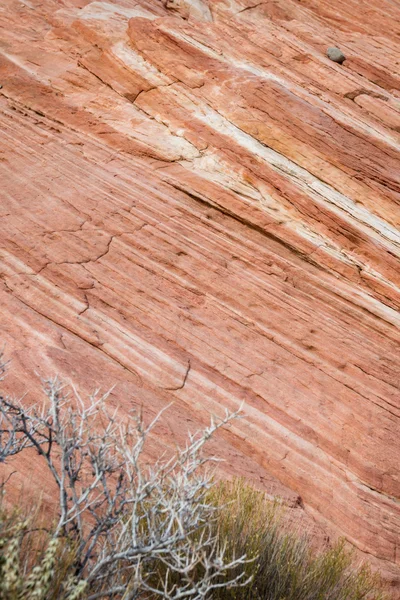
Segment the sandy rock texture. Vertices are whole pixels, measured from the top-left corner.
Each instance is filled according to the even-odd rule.
[[[245,417],[215,440],[213,448],[227,458],[225,472],[241,475],[305,508],[308,518],[335,535],[343,535],[379,567],[398,592],[400,583],[400,337],[399,333],[400,71],[400,5],[392,0],[167,0],[1,0],[0,13],[0,268],[1,340],[14,364],[5,385],[11,392],[36,397],[39,374],[61,373],[86,389],[117,384],[110,400],[123,413],[139,403],[151,414],[173,401],[160,441],[167,446],[226,407],[234,411],[244,401]],[[46,477],[32,460],[18,466],[26,487],[46,489]],[[347,56],[343,66],[330,61],[325,52],[335,45]]]

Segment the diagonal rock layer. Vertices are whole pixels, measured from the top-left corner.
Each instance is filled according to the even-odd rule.
[[[5,385],[14,393],[37,392],[37,371],[64,374],[88,389],[118,383],[109,400],[123,413],[140,403],[152,414],[172,400],[169,424],[159,438],[166,447],[176,438],[205,422],[208,413],[244,407],[245,417],[215,441],[215,450],[227,458],[225,473],[240,474],[306,508],[306,514],[332,535],[343,535],[379,568],[399,595],[400,567],[399,239],[400,201],[400,6],[391,0],[263,0],[168,0],[165,4],[157,0],[2,0],[0,11],[0,174],[0,276],[1,336],[14,365]],[[21,481],[44,489],[45,474],[33,474],[33,462],[20,465]],[[329,60],[325,49],[337,45],[347,58],[342,66]]]

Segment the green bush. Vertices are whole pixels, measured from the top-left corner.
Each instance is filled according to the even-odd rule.
[[[218,514],[219,541],[221,545],[226,545],[227,558],[244,554],[251,560],[246,566],[247,577],[251,577],[251,581],[247,586],[228,589],[222,587],[214,592],[212,600],[378,600],[384,598],[380,578],[372,573],[367,565],[355,566],[353,554],[345,549],[344,541],[340,541],[332,547],[321,552],[313,551],[308,536],[293,531],[293,527],[285,516],[285,508],[277,501],[270,501],[265,494],[254,489],[241,479],[237,479],[232,482],[222,482],[211,491],[216,506],[222,507]]]
[[[214,589],[210,598],[217,600],[380,600],[384,597],[378,576],[374,575],[366,565],[354,566],[352,554],[346,550],[343,541],[321,552],[312,551],[309,538],[293,531],[281,502],[269,500],[264,493],[256,490],[239,478],[231,482],[221,482],[210,489],[207,501],[215,507],[215,531],[220,547],[225,547],[227,562],[246,553],[247,559],[245,566],[247,584],[242,586],[226,587],[221,579],[221,587]],[[70,574],[78,558],[69,540],[54,538],[52,532],[37,531],[32,525],[32,518],[26,518],[17,512],[9,513],[0,510],[0,600],[86,600],[92,596],[102,597],[97,588],[94,593],[84,580],[78,580]],[[162,579],[169,578],[169,588],[179,575],[167,571],[163,563],[155,561],[153,565],[153,581],[155,585]],[[124,599],[124,592],[119,592],[113,598]],[[239,575],[243,569],[243,565],[237,567]],[[202,577],[201,566],[197,576]],[[148,593],[147,598],[155,597]]]

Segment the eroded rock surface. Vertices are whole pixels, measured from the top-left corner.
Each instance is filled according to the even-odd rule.
[[[300,496],[308,513],[335,535],[343,535],[375,562],[398,590],[400,578],[399,291],[400,112],[400,6],[389,0],[282,0],[259,2],[244,0],[174,1],[2,0],[0,10],[0,123],[0,257],[1,335],[14,364],[6,385],[15,394],[38,390],[37,372],[67,375],[88,388],[118,384],[110,399],[123,412],[139,402],[151,413],[174,400],[169,424],[176,437],[206,421],[208,413],[237,408],[243,400],[246,417],[216,440],[215,449],[227,457],[226,472],[241,474],[294,500]],[[27,485],[45,486],[44,473],[33,473],[35,460],[20,466]],[[336,44],[348,58],[342,66],[331,62],[325,48]],[[166,426],[164,444],[172,443]]]

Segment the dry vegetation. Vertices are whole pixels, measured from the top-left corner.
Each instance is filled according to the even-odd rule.
[[[38,529],[34,512],[27,515],[18,510],[0,510],[0,600],[34,599],[39,600],[62,600],[107,598],[129,600],[140,598],[242,600],[354,600],[381,598],[378,581],[365,566],[355,568],[342,543],[317,555],[312,551],[306,537],[292,533],[282,515],[282,506],[249,487],[244,481],[214,484],[211,466],[218,459],[204,456],[203,447],[218,428],[227,426],[238,414],[227,414],[220,420],[213,419],[205,430],[189,437],[186,446],[150,465],[144,461],[146,445],[161,414],[151,424],[145,424],[140,414],[133,413],[122,420],[107,411],[107,396],[94,395],[84,403],[76,392],[70,395],[58,379],[44,381],[44,400],[30,407],[22,401],[0,396],[0,462],[9,460],[29,447],[37,449],[37,459],[50,473],[58,490],[58,518],[49,529]],[[7,488],[4,484],[1,495],[6,498]]]

